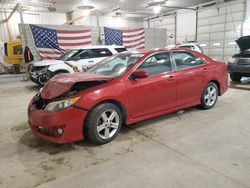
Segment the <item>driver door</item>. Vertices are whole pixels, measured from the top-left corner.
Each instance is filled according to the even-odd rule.
[[[143,70],[148,72],[149,76],[145,78],[139,79],[135,79],[137,80],[131,78],[126,80],[126,86],[128,91],[128,95],[130,112],[130,117],[135,118],[153,113],[175,107],[176,103],[176,85],[175,80],[172,74],[173,67],[170,58],[168,51],[163,53],[158,53],[147,58],[136,70]]]

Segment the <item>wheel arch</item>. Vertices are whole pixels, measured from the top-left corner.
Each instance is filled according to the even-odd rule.
[[[126,123],[127,121],[126,122],[127,118],[127,111],[125,107],[125,105],[124,105],[119,101],[115,99],[106,99],[101,101],[100,101],[93,106],[89,111],[87,115],[89,114],[91,110],[95,108],[97,106],[104,103],[112,103],[118,106],[122,113],[123,117],[123,123]]]
[[[64,73],[70,73],[70,71],[63,69],[58,69],[60,70],[55,70],[57,71],[53,72],[53,74]]]

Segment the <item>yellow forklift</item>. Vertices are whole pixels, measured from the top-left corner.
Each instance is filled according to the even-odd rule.
[[[9,70],[9,72],[12,72],[17,74],[20,73],[20,69],[24,67],[23,52],[22,43],[20,39],[15,39],[17,40],[14,40],[4,43],[4,51],[5,55],[4,59],[5,63],[7,63],[13,65],[13,71]]]

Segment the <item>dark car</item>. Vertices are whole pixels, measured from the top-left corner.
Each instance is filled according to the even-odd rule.
[[[231,79],[234,81],[240,81],[242,77],[250,77],[250,36],[244,36],[235,41],[238,45],[240,49],[240,53],[236,54],[229,60],[228,67],[230,74]]]

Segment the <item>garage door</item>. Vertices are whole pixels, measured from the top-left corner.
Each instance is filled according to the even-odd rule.
[[[234,41],[242,35],[242,28],[244,17],[245,5],[243,0],[233,1],[227,3],[219,4],[218,5],[209,7],[199,10],[198,15],[198,33],[197,37],[198,43],[204,48],[204,53],[216,59],[221,60],[227,61],[229,57],[230,57],[239,51],[237,46]]]

